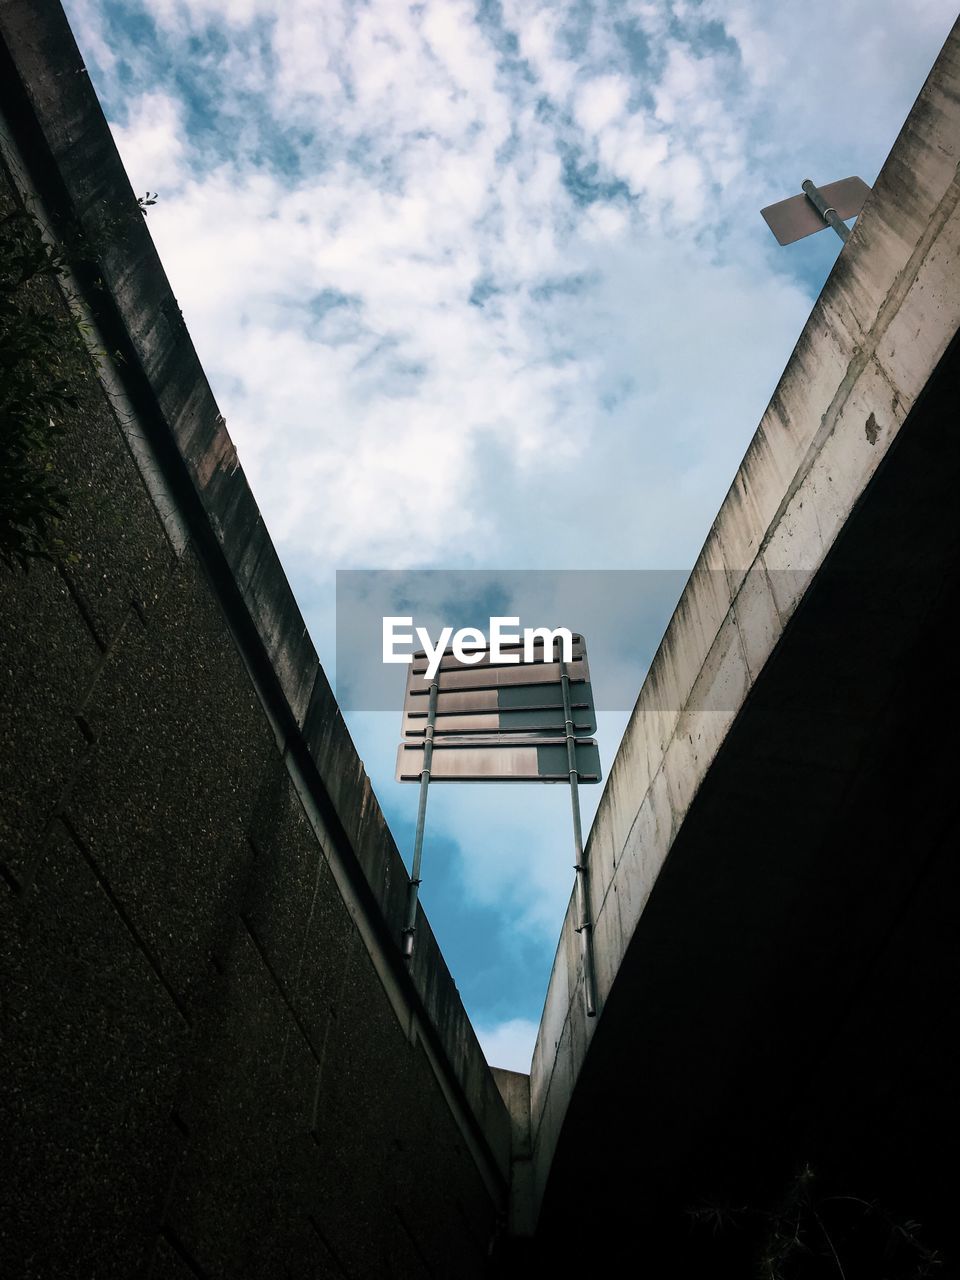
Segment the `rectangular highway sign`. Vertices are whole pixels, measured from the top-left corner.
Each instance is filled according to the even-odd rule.
[[[470,739],[441,738],[434,741],[430,781],[477,782],[570,782],[570,776],[565,739],[535,737],[527,739]],[[598,783],[601,779],[599,752],[595,740],[577,740],[575,748],[579,783]],[[420,781],[423,768],[423,743],[405,742],[398,748],[396,781]]]
[[[445,652],[436,671],[436,703],[433,722],[433,754],[429,779],[439,781],[569,781],[570,773],[567,751],[563,680],[564,669],[554,648],[546,653],[542,644],[533,647],[531,662],[524,662],[521,646],[503,646],[499,661],[492,662],[489,648],[467,651],[480,656],[477,662],[466,662],[451,651]],[[598,728],[583,637],[574,635],[571,660],[565,667],[579,781],[598,782],[601,776],[597,745],[589,736]],[[424,746],[430,721],[430,688],[426,653],[416,654],[408,670],[402,728],[403,742],[398,752],[397,781],[419,781],[423,772]]]
[[[561,683],[527,685],[508,685],[490,688],[445,691],[442,669],[434,735],[457,734],[563,733],[565,726]],[[574,731],[578,736],[594,734],[597,726],[591,685],[587,681],[571,682],[570,691]],[[405,739],[423,737],[428,717],[428,697],[409,686],[404,706],[403,735]]]

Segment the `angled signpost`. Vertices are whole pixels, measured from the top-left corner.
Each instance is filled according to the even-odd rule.
[[[858,177],[852,176],[817,188],[809,178],[802,182],[802,194],[777,202],[762,209],[761,214],[782,247],[830,226],[842,241],[846,241],[850,233],[844,221],[860,214],[871,188]]]
[[[415,654],[408,670],[396,780],[421,784],[403,944],[404,957],[413,956],[428,790],[431,782],[564,782],[569,784],[573,821],[578,929],[581,939],[588,1016],[594,1016],[596,1002],[591,931],[587,899],[578,785],[602,780],[599,753],[595,739],[596,718],[584,638],[574,634],[569,661],[564,661],[559,641],[545,647],[542,641],[525,651],[521,646],[503,645],[494,661],[490,649],[475,645],[460,658],[447,650],[431,679],[425,653]]]

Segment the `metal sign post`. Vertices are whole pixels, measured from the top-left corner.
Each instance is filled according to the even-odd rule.
[[[403,738],[397,757],[397,782],[420,782],[420,796],[404,929],[402,933],[402,955],[409,960],[414,952],[428,790],[431,782],[566,782],[570,788],[574,839],[577,931],[581,938],[587,1016],[596,1015],[596,995],[590,912],[578,786],[601,781],[599,753],[595,739],[579,736],[596,731],[596,718],[583,637],[574,636],[568,663],[541,644],[528,654],[506,645],[495,662],[489,649],[475,649],[466,657],[445,651],[433,679],[428,679],[426,655],[418,653],[409,667],[404,703]]]
[[[839,216],[835,207],[830,204],[825,196],[810,179],[805,179],[801,185],[802,190],[827,225],[831,227],[844,243],[849,238],[850,232],[845,223]]]
[[[426,811],[433,752],[433,741],[438,703],[439,685],[436,678],[430,686],[422,766],[420,777],[420,791],[411,878],[408,887],[406,926],[403,931],[402,944],[403,956],[408,959],[413,956],[417,908]]]
[[[592,923],[589,917],[579,797],[579,779],[569,678],[565,662],[560,662],[560,668],[571,801],[574,839],[577,913],[578,922],[576,930],[580,937],[583,963],[586,1013],[589,1018],[596,1015],[596,1000],[592,940]]]

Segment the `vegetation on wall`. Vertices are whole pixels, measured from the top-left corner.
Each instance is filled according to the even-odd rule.
[[[81,326],[65,305],[56,285],[68,271],[64,256],[46,242],[33,215],[0,188],[0,564],[25,570],[33,557],[49,558],[56,548],[56,525],[66,511],[67,498],[53,466],[56,440],[65,431],[68,412],[77,408],[78,389],[93,370]]]
[[[689,1212],[696,1223],[721,1236],[733,1233],[753,1242],[758,1280],[929,1280],[944,1275],[942,1254],[924,1242],[921,1224],[909,1218],[894,1216],[875,1200],[856,1195],[827,1193],[809,1162],[804,1162],[773,1209],[744,1205],[733,1208],[716,1201]]]

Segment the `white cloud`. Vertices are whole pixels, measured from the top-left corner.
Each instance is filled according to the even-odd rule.
[[[869,4],[864,0],[838,5],[829,0],[811,0],[805,5],[772,5],[762,0],[705,0],[703,15],[718,22],[737,45],[745,74],[743,88],[755,119],[763,112],[761,128],[787,164],[818,170],[838,154],[856,157],[871,182],[955,18],[957,9],[945,0],[920,0],[909,5]]]
[[[233,27],[244,27],[260,14],[270,14],[276,11],[274,0],[151,0],[150,15],[161,27],[178,34],[183,34],[189,29],[198,30],[210,23],[218,21]]]
[[[95,0],[75,0],[70,6],[69,21],[81,52],[88,60],[101,68],[104,72],[114,73],[117,59],[109,41],[106,37],[102,24],[102,18]]]
[[[536,1022],[523,1018],[514,1018],[497,1024],[487,1025],[480,1024],[475,1028],[489,1065],[529,1075],[538,1026]]]
[[[590,80],[583,84],[576,97],[575,112],[577,121],[586,133],[591,134],[598,132],[624,113],[630,96],[630,85],[624,76],[608,75]]]
[[[643,196],[655,185],[669,154],[669,144],[665,135],[655,128],[651,130],[649,123],[642,117],[636,115],[615,123],[611,122],[601,133],[597,142],[599,158],[613,174],[625,181],[634,195]]]
[[[147,190],[176,189],[182,181],[184,154],[182,107],[178,100],[164,92],[151,91],[142,95],[133,102],[126,124],[114,126],[114,136],[133,188],[140,194]]]
[[[577,74],[578,67],[571,59],[563,57],[558,45],[558,39],[565,15],[561,7],[553,4],[541,4],[534,0],[507,0],[503,8],[508,29],[515,33],[521,55],[533,70],[538,84],[545,93],[558,101],[565,99],[571,89]]]

